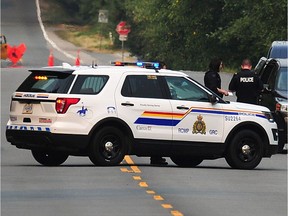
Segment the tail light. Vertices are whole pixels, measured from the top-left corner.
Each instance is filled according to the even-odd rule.
[[[66,112],[71,105],[76,104],[79,102],[80,98],[58,98],[57,97],[56,102],[55,108],[57,113],[62,114],[66,113]]]
[[[276,104],[275,110],[278,111],[282,110],[281,109],[281,104],[277,103]]]

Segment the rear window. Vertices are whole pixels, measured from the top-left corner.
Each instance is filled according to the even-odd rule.
[[[36,92],[55,93],[67,93],[68,90],[73,80],[74,76],[70,74],[66,73],[36,72],[32,72],[19,87],[16,91],[23,92]]]
[[[104,75],[79,75],[77,78],[75,83],[71,91],[71,94],[98,94],[103,88],[107,82],[109,78],[108,76]]]

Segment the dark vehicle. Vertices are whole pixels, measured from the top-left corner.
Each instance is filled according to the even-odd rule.
[[[271,46],[268,52],[267,58],[283,59],[287,59],[288,57],[288,41],[274,41]]]
[[[288,95],[287,90],[287,71],[288,59],[269,59],[262,57],[256,66],[255,71],[260,77],[264,84],[265,89],[261,94],[259,100],[259,104],[267,107],[270,109],[278,127],[279,143],[279,152],[283,152],[287,152],[287,149],[283,151],[284,144],[287,143],[287,123],[288,119],[287,114],[288,107],[287,96]]]

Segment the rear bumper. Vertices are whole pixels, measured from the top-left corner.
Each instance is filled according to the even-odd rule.
[[[20,130],[15,130],[6,128],[6,137],[7,141],[14,145],[18,148],[25,149],[46,149],[60,151],[64,151],[68,153],[75,154],[82,154],[87,148],[89,144],[89,138],[87,135],[55,134],[48,131],[42,131]]]

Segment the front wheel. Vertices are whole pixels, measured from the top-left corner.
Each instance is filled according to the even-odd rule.
[[[203,160],[202,158],[186,156],[171,156],[170,159],[177,165],[183,167],[195,167],[200,164]]]
[[[60,165],[66,161],[69,155],[65,153],[55,151],[41,150],[31,150],[33,156],[36,161],[41,164],[45,166],[56,166]]]
[[[92,163],[96,165],[105,166],[111,166],[118,165],[124,158],[127,152],[128,146],[126,142],[125,136],[123,134],[120,130],[114,127],[106,127],[97,132],[96,134],[90,145],[90,152],[89,157]]]
[[[253,131],[248,130],[244,130],[239,132],[238,132],[231,141],[230,145],[228,147],[227,151],[225,155],[225,158],[230,167],[237,169],[253,169],[259,164],[262,159],[263,155],[263,146],[262,141],[259,135]]]

